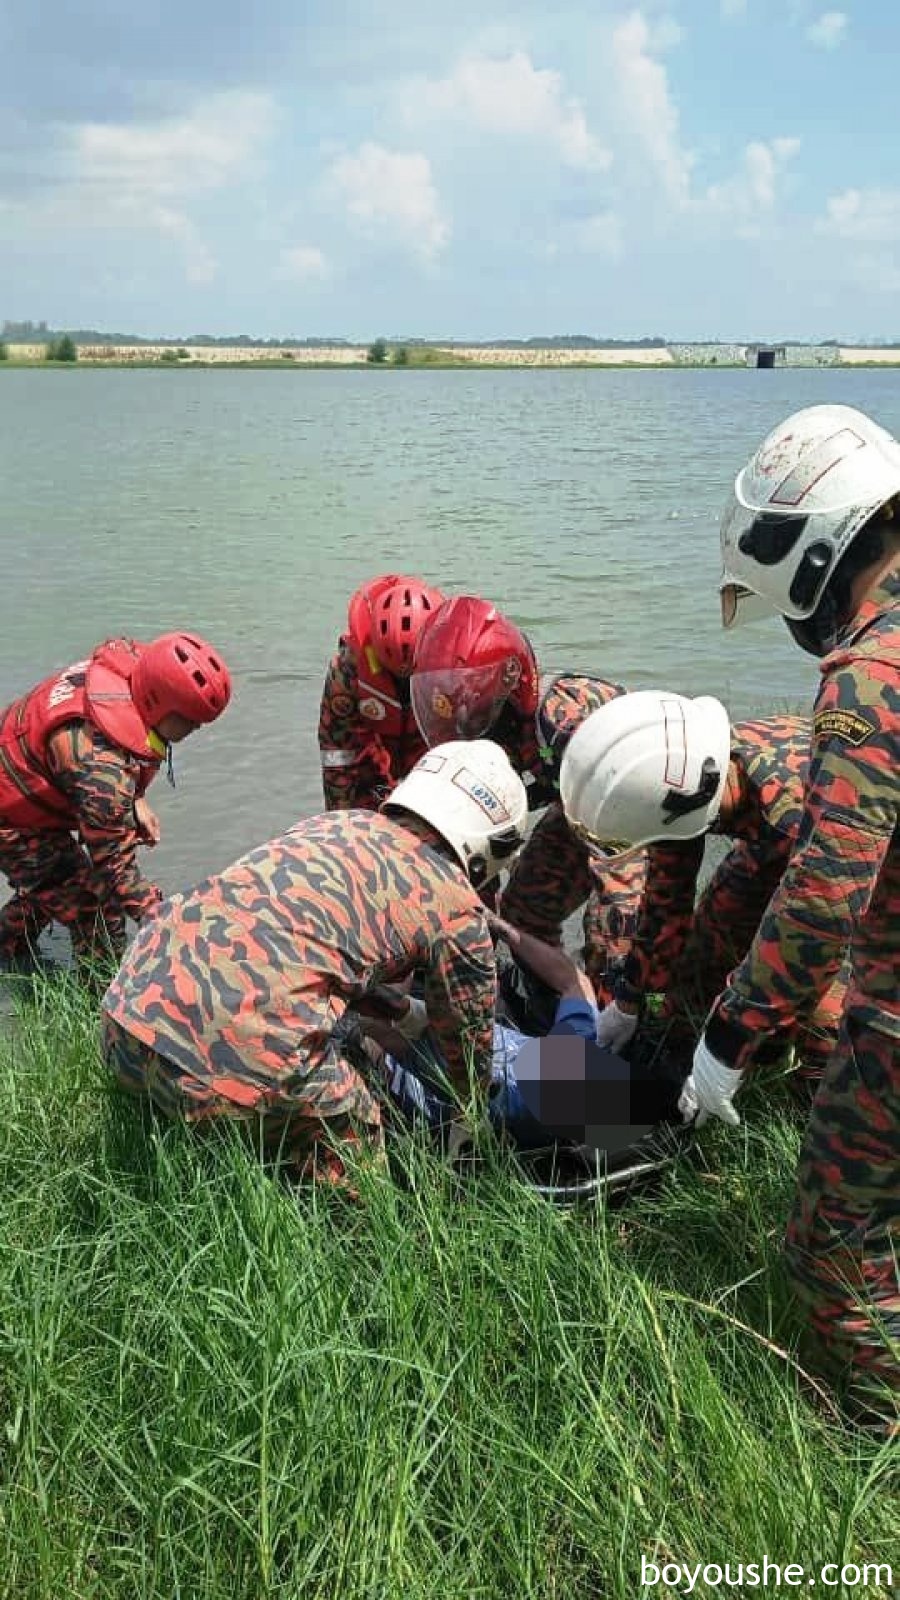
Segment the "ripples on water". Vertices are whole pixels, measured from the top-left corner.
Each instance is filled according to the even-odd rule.
[[[366,575],[393,568],[417,570],[450,590],[484,593],[506,608],[533,638],[543,666],[597,671],[633,687],[665,686],[720,694],[734,714],[809,704],[815,689],[816,664],[796,650],[777,621],[725,636],[718,622],[718,515],[735,473],[769,427],[794,408],[828,400],[858,405],[900,432],[900,371],[755,371],[127,372],[77,370],[0,373],[0,555],[4,570],[0,638],[0,703],[114,631],[147,636],[177,626],[193,627],[214,639],[234,668],[238,694],[225,720],[181,747],[177,792],[160,781],[153,789],[164,817],[164,843],[154,870],[168,889],[195,879],[321,805],[315,732],[322,677],[352,590]]]

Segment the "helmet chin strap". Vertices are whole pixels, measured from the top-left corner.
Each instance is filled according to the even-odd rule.
[[[832,597],[824,596],[818,607],[811,617],[803,619],[784,618],[788,629],[797,644],[806,652],[818,658],[828,655],[838,645],[840,634],[840,627]],[[831,602],[826,604],[826,598]]]
[[[160,761],[165,761],[166,776],[171,786],[175,788],[173,744],[165,740],[155,728],[148,731],[148,744]]]

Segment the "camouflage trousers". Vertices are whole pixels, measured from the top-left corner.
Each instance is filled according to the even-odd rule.
[[[0,871],[6,876],[14,894],[0,909],[0,954],[13,958],[33,950],[42,931],[56,920],[65,926],[70,934],[76,963],[88,965],[120,958],[126,946],[127,926],[125,917],[102,906],[92,882],[93,868],[89,856],[72,834],[62,831],[25,831],[0,826]]]
[[[342,1154],[367,1152],[382,1160],[384,1151],[380,1108],[360,1074],[336,1051],[298,1081],[302,1068],[292,1071],[290,1099],[274,1090],[267,1092],[248,1080],[186,1071],[141,1041],[105,1013],[103,1017],[103,1050],[106,1062],[123,1088],[134,1095],[147,1098],[165,1117],[182,1120],[201,1131],[224,1118],[241,1125],[256,1148],[285,1166],[294,1178],[308,1178],[335,1187],[351,1189]]]
[[[646,879],[646,859],[644,855],[615,866],[592,854],[570,829],[559,805],[553,804],[539,818],[500,898],[499,913],[514,925],[551,943],[562,943],[563,922],[585,905],[583,964],[602,1006],[611,998],[616,963],[629,952]]]
[[[885,1420],[889,1428],[900,1429],[900,1047],[900,1040],[863,1023],[851,1013],[847,1016],[838,1045],[816,1095],[801,1154],[796,1197],[787,1232],[786,1257],[795,1288],[808,1305],[810,1323],[826,1370],[841,1372],[848,1382],[848,1399],[861,1415]]]
[[[712,1004],[725,987],[728,975],[747,953],[783,869],[783,863],[768,866],[750,846],[739,841],[731,848],[710,879],[698,901],[685,947],[670,974],[650,975],[649,992],[665,992],[662,1011],[670,1049],[691,1051]],[[798,1075],[818,1081],[835,1047],[847,988],[847,973],[842,970],[811,1012],[799,1021],[794,1040],[798,1056]],[[606,914],[602,899],[596,912],[593,897],[585,915],[585,951],[603,945]]]

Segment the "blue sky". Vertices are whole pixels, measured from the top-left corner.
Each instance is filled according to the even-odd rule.
[[[0,52],[5,86],[0,114],[0,317],[176,337],[202,331],[279,337],[400,335],[483,339],[574,332],[618,337],[875,339],[900,336],[900,179],[896,107],[900,9],[892,0],[647,0],[635,7],[612,0],[504,5],[484,0],[256,0],[131,0],[0,0]]]

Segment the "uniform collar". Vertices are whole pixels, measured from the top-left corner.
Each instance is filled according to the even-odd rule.
[[[890,610],[900,602],[900,565],[886,574],[871,592],[867,594],[859,609],[843,634],[840,643],[845,644],[852,640],[872,623],[877,617]]]

